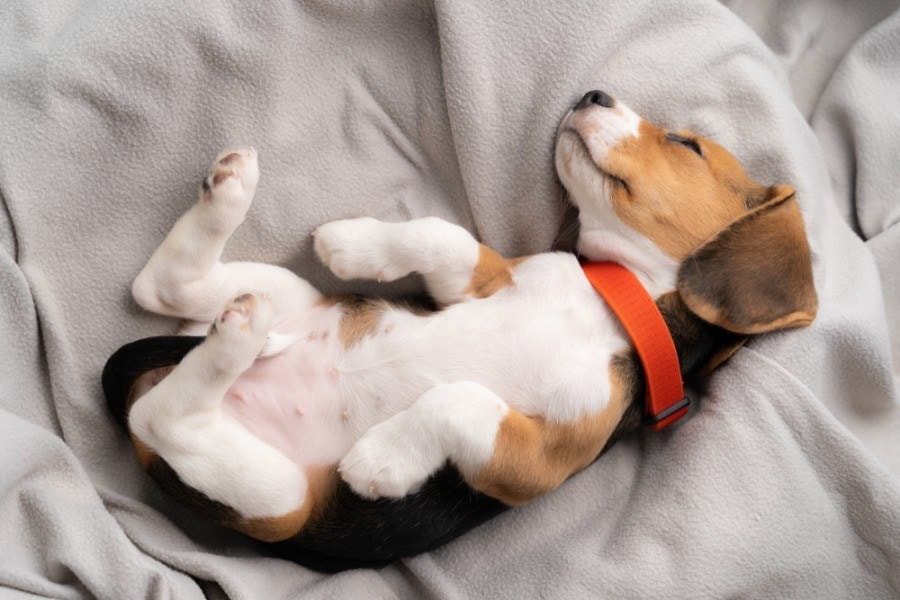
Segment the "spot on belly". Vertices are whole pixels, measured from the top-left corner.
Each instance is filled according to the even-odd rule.
[[[353,298],[342,303],[343,313],[339,326],[338,335],[345,348],[349,348],[368,336],[378,333],[380,329],[379,325],[382,317],[389,307],[389,303],[381,299],[361,298]]]

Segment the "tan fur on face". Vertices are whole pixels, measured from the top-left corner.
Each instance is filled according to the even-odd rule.
[[[630,401],[631,386],[626,383],[623,376],[611,365],[612,391],[608,405],[601,411],[571,422],[551,422],[540,416],[526,416],[511,409],[496,435],[493,457],[481,472],[467,480],[470,486],[509,505],[520,505],[556,488],[571,475],[587,467],[600,453],[622,417]]]
[[[625,181],[628,187],[614,186],[612,196],[614,210],[624,223],[647,237],[670,256],[680,261],[725,226],[747,210],[747,199],[763,188],[748,177],[738,162],[728,151],[710,140],[693,136],[690,132],[682,131],[679,135],[696,138],[703,152],[703,158],[682,144],[667,139],[667,131],[646,122],[641,122],[639,136],[624,139],[605,157],[602,170]]]

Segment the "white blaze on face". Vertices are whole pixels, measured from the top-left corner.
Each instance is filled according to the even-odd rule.
[[[556,153],[556,164],[558,173],[564,185],[569,191],[576,206],[582,209],[588,208],[579,201],[589,198],[594,200],[599,195],[608,195],[602,188],[609,182],[597,171],[603,169],[608,153],[626,138],[637,138],[642,119],[617,99],[613,107],[609,108],[595,104],[569,111],[562,121],[558,130]]]
[[[673,288],[678,262],[666,254],[647,238],[624,223],[616,213],[612,200],[612,186],[616,185],[606,172],[605,165],[611,152],[626,139],[639,137],[642,119],[617,99],[611,108],[594,104],[570,111],[561,122],[558,133],[555,159],[558,175],[569,193],[571,202],[579,209],[580,232],[578,246],[579,253],[591,260],[610,260],[633,269],[654,297]]]
[[[616,101],[614,107],[608,108],[597,105],[592,105],[570,113],[567,117],[566,128],[578,135],[595,163],[602,166],[607,153],[624,139],[630,137],[638,137],[641,118],[623,103]]]

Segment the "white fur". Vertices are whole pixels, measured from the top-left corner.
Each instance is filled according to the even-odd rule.
[[[625,224],[615,212],[611,199],[611,181],[599,171],[605,168],[608,152],[626,138],[639,136],[640,117],[617,99],[613,109],[593,106],[568,113],[560,125],[556,150],[557,171],[579,213],[581,229],[578,245],[579,254],[591,260],[616,262],[633,270],[654,298],[674,288],[678,262],[641,234]]]
[[[365,278],[383,282],[396,280],[413,272],[422,273],[430,292],[439,303],[451,303],[463,299],[463,292],[478,261],[479,249],[477,242],[464,228],[433,217],[401,223],[386,223],[370,218],[349,219],[331,222],[321,226],[313,232],[315,240],[314,247],[321,261],[342,279]]]
[[[234,316],[216,321],[216,332],[193,351],[164,380],[137,400],[129,417],[133,433],[172,465],[185,482],[248,517],[281,515],[302,505],[306,487],[304,466],[339,463],[342,476],[360,495],[400,497],[415,489],[448,459],[469,476],[478,473],[491,457],[498,428],[510,409],[556,421],[571,421],[603,409],[610,394],[609,360],[628,344],[623,330],[584,277],[574,255],[551,253],[534,256],[514,267],[513,284],[484,299],[473,299],[467,290],[480,255],[480,245],[464,228],[433,218],[391,224],[367,218],[331,222],[316,229],[314,246],[319,257],[338,277],[390,281],[418,271],[434,297],[447,307],[435,314],[417,315],[398,309],[389,310],[369,334],[346,349],[338,340],[342,308],[316,304],[322,296],[306,282],[278,266],[218,262],[225,242],[243,218],[251,201],[258,174],[255,151],[249,149],[223,167],[218,157],[208,180],[212,184],[216,173],[232,171],[179,220],[133,284],[134,297],[142,306],[156,312],[211,323],[231,298],[250,291],[265,298],[255,310],[272,313],[271,322],[248,311],[249,331]],[[560,175],[581,213],[581,250],[589,259],[614,259],[634,269],[656,295],[672,288],[677,264],[646,239],[624,225],[611,207],[606,179],[596,170],[611,147],[639,131],[639,117],[619,103],[615,108],[590,107],[567,116],[560,128],[556,159]]]
[[[576,132],[582,139],[594,163],[598,165],[603,165],[609,152],[625,139],[638,136],[641,118],[623,103],[617,100],[612,108],[608,108],[597,105],[593,105],[569,112],[560,125],[560,132],[568,130]]]
[[[341,475],[356,492],[365,497],[401,497],[421,486],[431,474],[441,467],[449,457],[463,474],[476,474],[492,455],[493,441],[509,407],[499,396],[480,384],[466,381],[433,386],[407,409],[372,427],[353,446],[340,463]]]
[[[129,415],[129,427],[138,438],[158,452],[186,483],[204,492],[210,497],[235,508],[247,518],[283,515],[301,506],[307,482],[298,467],[272,447],[261,442],[237,422],[223,417],[219,401],[228,388],[253,362],[263,347],[272,318],[270,303],[263,301],[257,309],[244,314],[238,314],[232,305],[216,323],[216,331],[202,344],[186,356],[176,369],[135,403]]]

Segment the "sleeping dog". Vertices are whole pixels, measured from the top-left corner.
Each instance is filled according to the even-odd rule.
[[[327,570],[385,562],[442,544],[507,506],[522,504],[550,491],[595,460],[615,439],[640,427],[646,383],[643,372],[621,324],[588,282],[575,254],[558,252],[508,259],[478,242],[463,228],[432,217],[393,224],[365,217],[331,222],[313,232],[315,252],[338,278],[389,281],[419,272],[435,305],[427,308],[368,298],[329,298],[286,269],[257,263],[220,263],[223,247],[250,207],[258,177],[257,153],[251,148],[219,155],[202,185],[197,203],[179,220],[133,283],[134,300],[146,310],[187,320],[200,336],[152,338],[124,346],[109,360],[102,380],[112,411],[129,432],[140,462],[169,494],[210,519],[265,542],[299,562]],[[733,156],[711,140],[654,126],[602,91],[592,91],[568,112],[558,129],[555,154],[557,172],[580,216],[579,254],[587,260],[614,261],[632,271],[654,299],[673,338],[685,380],[708,374],[752,335],[810,324],[817,310],[808,242],[791,186],[763,186],[750,179]]]

